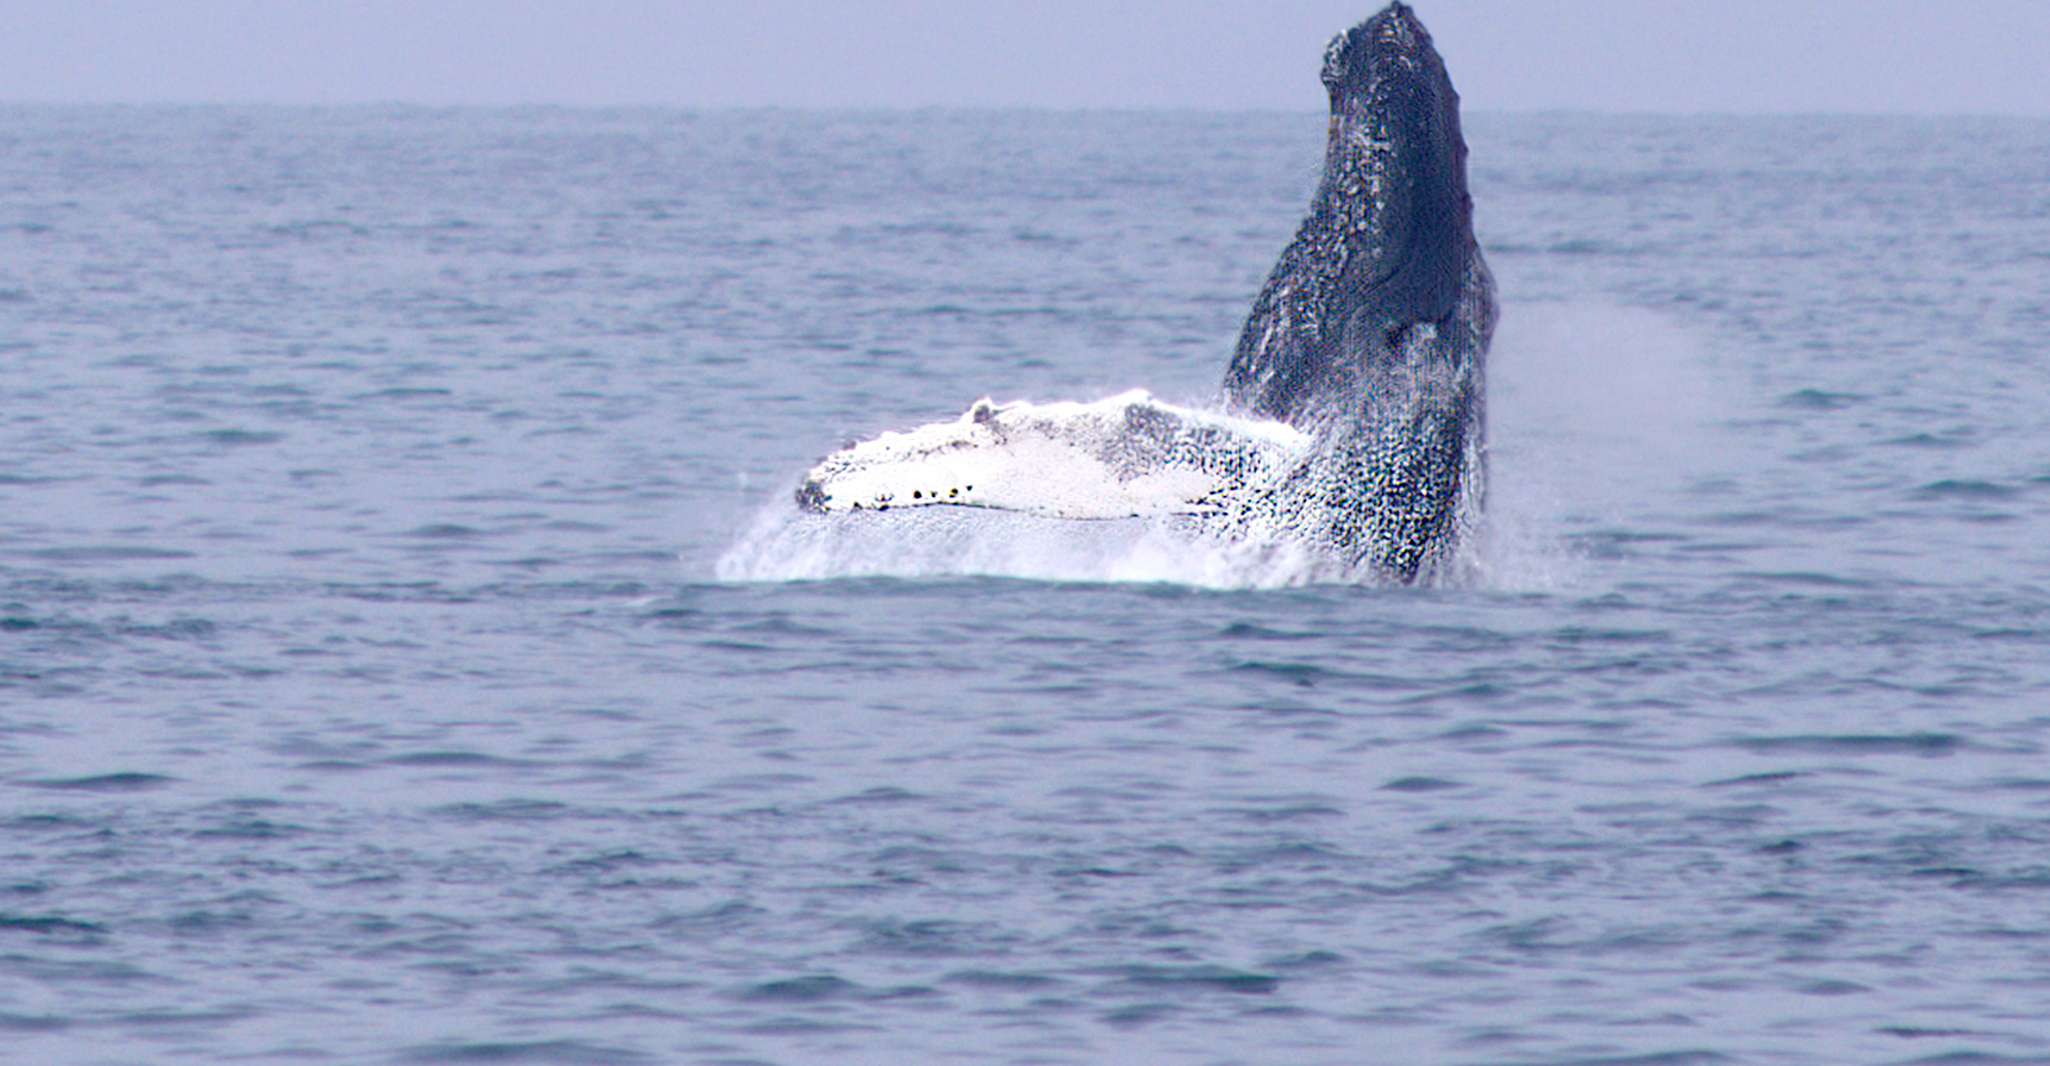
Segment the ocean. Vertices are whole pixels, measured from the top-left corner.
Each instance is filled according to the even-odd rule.
[[[0,1059],[10,1062],[1101,1064],[2050,1062],[2050,121],[1964,118],[1468,115],[1476,225],[1504,305],[1490,365],[1488,517],[1474,574],[1433,588],[1334,585],[1171,541],[1138,521],[1073,522],[943,508],[798,521],[791,495],[809,465],[850,440],[957,416],[977,399],[1090,400],[1139,386],[1177,404],[1212,405],[1240,323],[1317,184],[1324,117],[1301,114],[6,106],[0,116]]]

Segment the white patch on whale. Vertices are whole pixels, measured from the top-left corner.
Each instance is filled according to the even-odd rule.
[[[1285,472],[1308,453],[1311,436],[1281,422],[1238,417],[1166,403],[1139,389],[1094,402],[996,403],[985,397],[957,419],[884,434],[829,455],[810,471],[798,497],[810,511],[831,513],[943,505],[990,508],[1064,519],[1096,519],[1213,514],[1240,509],[1275,486]]]

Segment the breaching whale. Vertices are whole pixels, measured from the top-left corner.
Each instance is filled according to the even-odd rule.
[[[1324,170],[1308,214],[1256,298],[1224,378],[1225,413],[1177,407],[1136,391],[1089,404],[976,403],[962,418],[856,444],[821,460],[795,493],[799,507],[812,512],[880,511],[909,506],[979,506],[1072,518],[1166,515],[1229,539],[1307,547],[1337,576],[1411,582],[1444,574],[1476,531],[1485,480],[1484,358],[1496,319],[1492,280],[1472,231],[1457,95],[1427,32],[1407,5],[1397,2],[1330,42],[1321,70],[1331,105]]]

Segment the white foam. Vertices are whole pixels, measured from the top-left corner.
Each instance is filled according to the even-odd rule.
[[[716,576],[726,581],[779,581],[881,576],[910,578],[977,575],[1052,581],[1120,583],[1169,583],[1212,588],[1284,587],[1312,582],[1319,571],[1305,548],[1288,544],[1258,545],[1210,537],[1191,525],[1166,518],[1076,521],[976,508],[939,508],[852,514],[798,513],[786,500],[769,505],[717,563]]]

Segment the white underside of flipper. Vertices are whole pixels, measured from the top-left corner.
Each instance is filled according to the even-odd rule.
[[[1311,437],[1284,423],[1242,418],[1164,403],[1140,389],[1089,403],[977,402],[958,419],[880,435],[829,455],[810,471],[797,496],[801,505],[817,513],[933,506],[980,507],[1068,519],[1108,519],[1171,515],[1200,515],[1241,510],[1250,499],[1271,489],[1309,451]]]

